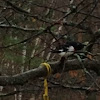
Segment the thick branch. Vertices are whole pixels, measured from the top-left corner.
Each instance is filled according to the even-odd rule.
[[[45,77],[47,73],[47,72],[46,68],[42,65],[41,64],[38,68],[27,71],[23,73],[12,76],[0,76],[0,85],[4,86],[7,85],[22,85],[26,83],[30,80],[33,80],[40,77]],[[71,70],[82,69],[82,68],[78,60],[74,59],[75,60],[70,60],[66,61],[65,68],[64,70],[67,71]],[[85,59],[83,62],[86,68],[89,69],[93,70],[99,73],[100,74],[99,72],[100,68],[99,69],[100,65],[100,62],[98,61],[92,61]],[[51,66],[52,70],[52,74],[54,74],[58,72],[62,71],[64,62],[62,61],[57,61],[55,62],[49,62],[49,63]]]

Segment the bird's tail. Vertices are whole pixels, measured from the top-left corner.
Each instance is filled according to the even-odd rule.
[[[51,49],[50,52],[55,53],[60,53],[60,51]]]

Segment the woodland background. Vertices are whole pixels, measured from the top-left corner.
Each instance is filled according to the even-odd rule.
[[[7,76],[5,75],[11,76],[17,74],[19,74],[37,67],[43,62],[48,61],[54,61],[59,60],[59,56],[50,52],[51,49],[60,44],[62,44],[68,41],[72,41],[87,42],[93,43],[92,47],[87,50],[93,54],[93,59],[100,61],[100,5],[100,0],[0,0],[0,76]],[[49,91],[50,99],[53,100],[100,100],[100,76],[96,72],[91,70],[90,74],[94,77],[95,81],[81,69],[72,71],[64,72],[60,78],[55,74],[50,76],[48,80],[49,84]],[[22,86],[18,85],[8,86],[9,85],[4,86],[0,86],[0,100],[42,100],[43,91],[43,78],[38,78],[34,80],[31,80],[27,83]]]

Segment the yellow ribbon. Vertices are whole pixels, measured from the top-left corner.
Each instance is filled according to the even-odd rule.
[[[49,100],[48,91],[48,86],[47,79],[44,79],[44,90],[43,99],[45,100]]]
[[[47,71],[47,78],[48,76],[49,75],[51,74],[51,68],[50,64],[46,63],[42,63],[42,65],[46,67]]]
[[[46,67],[47,71],[47,75],[45,79],[44,80],[44,90],[43,99],[45,100],[49,100],[48,91],[48,87],[47,78],[49,74],[50,76],[51,70],[51,66],[47,63],[42,63],[42,65]]]

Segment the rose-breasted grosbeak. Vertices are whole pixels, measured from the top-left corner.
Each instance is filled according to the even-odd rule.
[[[66,44],[62,45],[58,46],[60,47],[55,47],[57,48],[51,51],[53,53],[57,53],[62,57],[67,57],[75,53],[75,51],[76,51],[80,50],[84,48],[85,44],[79,43],[81,42],[77,42],[71,41],[73,42],[67,42]]]

